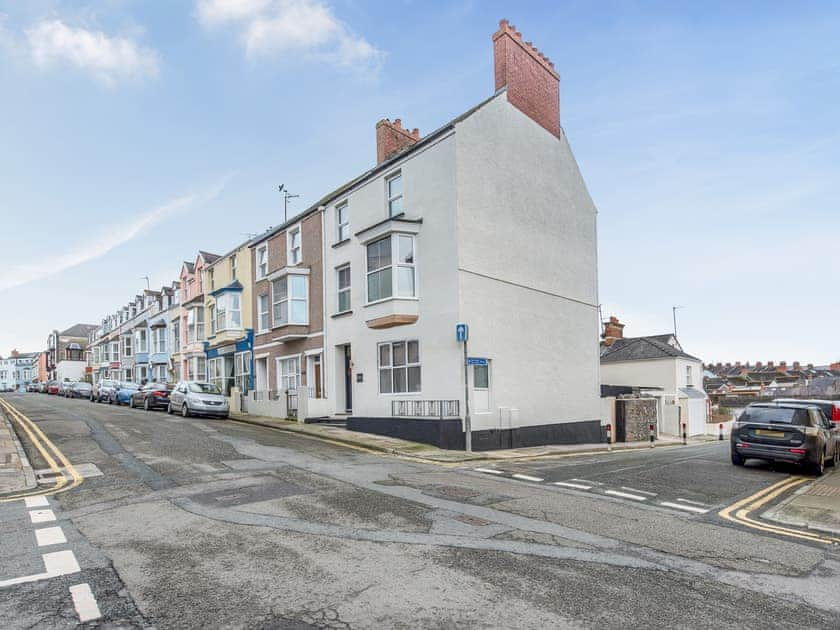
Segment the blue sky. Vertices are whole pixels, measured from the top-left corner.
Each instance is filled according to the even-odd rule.
[[[599,278],[603,316],[618,315],[630,336],[671,330],[671,305],[679,305],[679,334],[685,349],[707,360],[796,360],[819,363],[840,359],[834,322],[840,309],[840,212],[840,121],[840,3],[703,2],[364,2],[357,0],[223,0],[61,2],[0,0],[0,351],[42,349],[49,330],[97,320],[143,288],[148,274],[154,288],[171,281],[199,248],[223,254],[248,235],[282,221],[281,182],[301,196],[291,208],[297,211],[370,166],[375,159],[374,124],[379,119],[401,117],[406,125],[429,132],[489,95],[493,88],[491,35],[505,16],[554,61],[561,75],[561,119],[599,212]]]

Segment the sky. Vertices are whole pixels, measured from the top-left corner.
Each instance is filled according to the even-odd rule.
[[[224,254],[249,236],[283,221],[280,183],[296,194],[289,213],[299,212],[339,185],[375,163],[375,121],[388,116],[426,134],[493,93],[492,34],[505,17],[554,62],[561,76],[561,122],[598,210],[599,292],[603,317],[618,316],[628,337],[673,331],[672,306],[677,306],[678,335],[685,350],[707,361],[803,361],[817,364],[840,360],[836,321],[840,308],[840,116],[840,2],[571,2],[292,0],[90,0],[0,0],[0,352],[43,350],[49,331],[101,320],[150,283],[154,289],[171,282],[199,249]]]

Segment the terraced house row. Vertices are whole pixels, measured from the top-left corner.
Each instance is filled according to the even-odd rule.
[[[181,266],[179,278],[168,286],[146,291],[107,317],[91,336],[91,372],[98,378],[169,381],[194,379],[214,381],[231,398],[232,408],[246,413],[307,419],[345,417],[351,429],[405,437],[452,448],[463,448],[465,419],[469,403],[475,449],[600,440],[596,212],[559,121],[559,77],[552,63],[505,20],[493,36],[495,85],[490,97],[427,135],[384,118],[375,125],[377,161],[368,171],[330,192],[295,217],[220,256],[202,251]],[[458,323],[468,324],[469,358],[455,334]]]

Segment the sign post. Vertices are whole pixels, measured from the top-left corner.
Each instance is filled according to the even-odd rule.
[[[465,438],[466,452],[472,453],[471,424],[469,401],[468,370],[469,370],[468,349],[468,325],[464,323],[456,324],[456,340],[463,344],[464,368],[465,406]]]

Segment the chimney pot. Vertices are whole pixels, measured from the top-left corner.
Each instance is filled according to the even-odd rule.
[[[388,118],[377,121],[376,128],[377,152],[377,163],[380,164],[405,148],[416,143],[420,138],[419,129],[415,128],[412,132],[402,128],[400,118],[395,119],[393,123]]]

